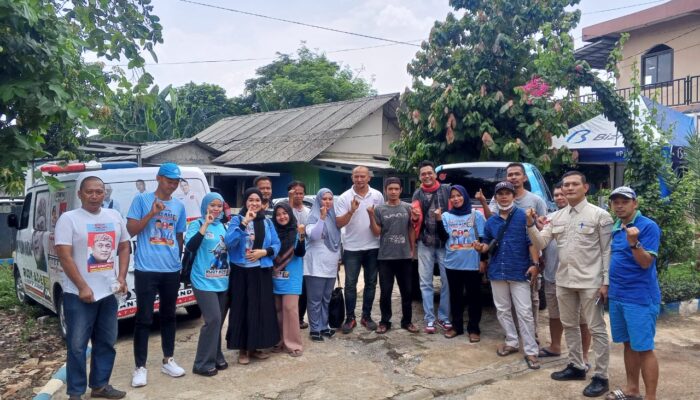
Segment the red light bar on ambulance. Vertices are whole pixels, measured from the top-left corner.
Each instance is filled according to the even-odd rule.
[[[105,162],[103,163],[92,161],[85,163],[72,163],[60,165],[58,164],[47,164],[40,167],[40,170],[44,173],[52,174],[76,172],[127,168],[135,168],[139,166],[134,162]]]

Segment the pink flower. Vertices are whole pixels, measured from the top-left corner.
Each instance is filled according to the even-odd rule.
[[[541,77],[535,76],[531,80],[521,87],[524,93],[527,98],[527,103],[532,105],[532,100],[545,96],[549,93],[550,87]]]

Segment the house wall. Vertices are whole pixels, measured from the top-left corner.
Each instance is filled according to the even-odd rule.
[[[400,134],[400,129],[387,118],[385,116],[382,121],[384,134],[382,137],[382,155],[389,155],[393,153],[390,146],[393,142],[399,140]]]
[[[211,160],[213,156],[210,152],[195,144],[190,143],[179,147],[156,155],[144,161],[150,164],[160,164],[166,162],[173,162],[184,165],[196,165],[201,164],[206,165],[211,164]]]
[[[630,32],[630,36],[623,49],[623,60],[618,66],[620,70],[620,77],[617,81],[617,88],[626,88],[631,87],[632,67],[635,62],[638,71],[642,69],[641,61],[644,54],[656,45],[664,44],[674,49],[673,60],[673,79],[685,78],[687,76],[700,75],[700,63],[698,63],[698,54],[700,54],[700,46],[689,47],[700,43],[700,29],[686,34],[685,33],[697,27],[700,18],[696,15],[681,18],[657,24]],[[637,73],[637,80],[642,84],[641,71]]]
[[[383,111],[380,109],[359,122],[344,135],[324,151],[326,152],[377,155],[380,154],[389,154],[384,152],[382,137],[384,133],[383,115]]]

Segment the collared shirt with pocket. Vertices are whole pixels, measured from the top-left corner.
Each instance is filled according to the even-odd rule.
[[[556,274],[556,280],[557,286],[572,288],[598,288],[609,283],[609,270],[611,250],[610,245],[613,220],[608,212],[589,203],[585,199],[574,207],[568,206],[553,214],[549,223],[539,232],[535,226],[528,228],[529,237],[539,249],[544,249],[551,240],[556,240],[559,258],[559,267]]]

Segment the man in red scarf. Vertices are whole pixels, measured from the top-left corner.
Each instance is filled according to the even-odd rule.
[[[412,198],[412,222],[418,238],[417,248],[420,288],[422,294],[425,324],[425,332],[431,334],[436,332],[435,324],[446,330],[452,329],[452,325],[449,320],[450,311],[449,304],[449,292],[444,263],[445,247],[438,237],[435,213],[448,209],[450,186],[438,183],[434,164],[429,161],[422,161],[419,166],[419,178],[422,186],[416,190]],[[439,266],[441,282],[440,297],[437,321],[434,313],[433,288],[433,271],[436,260]]]

